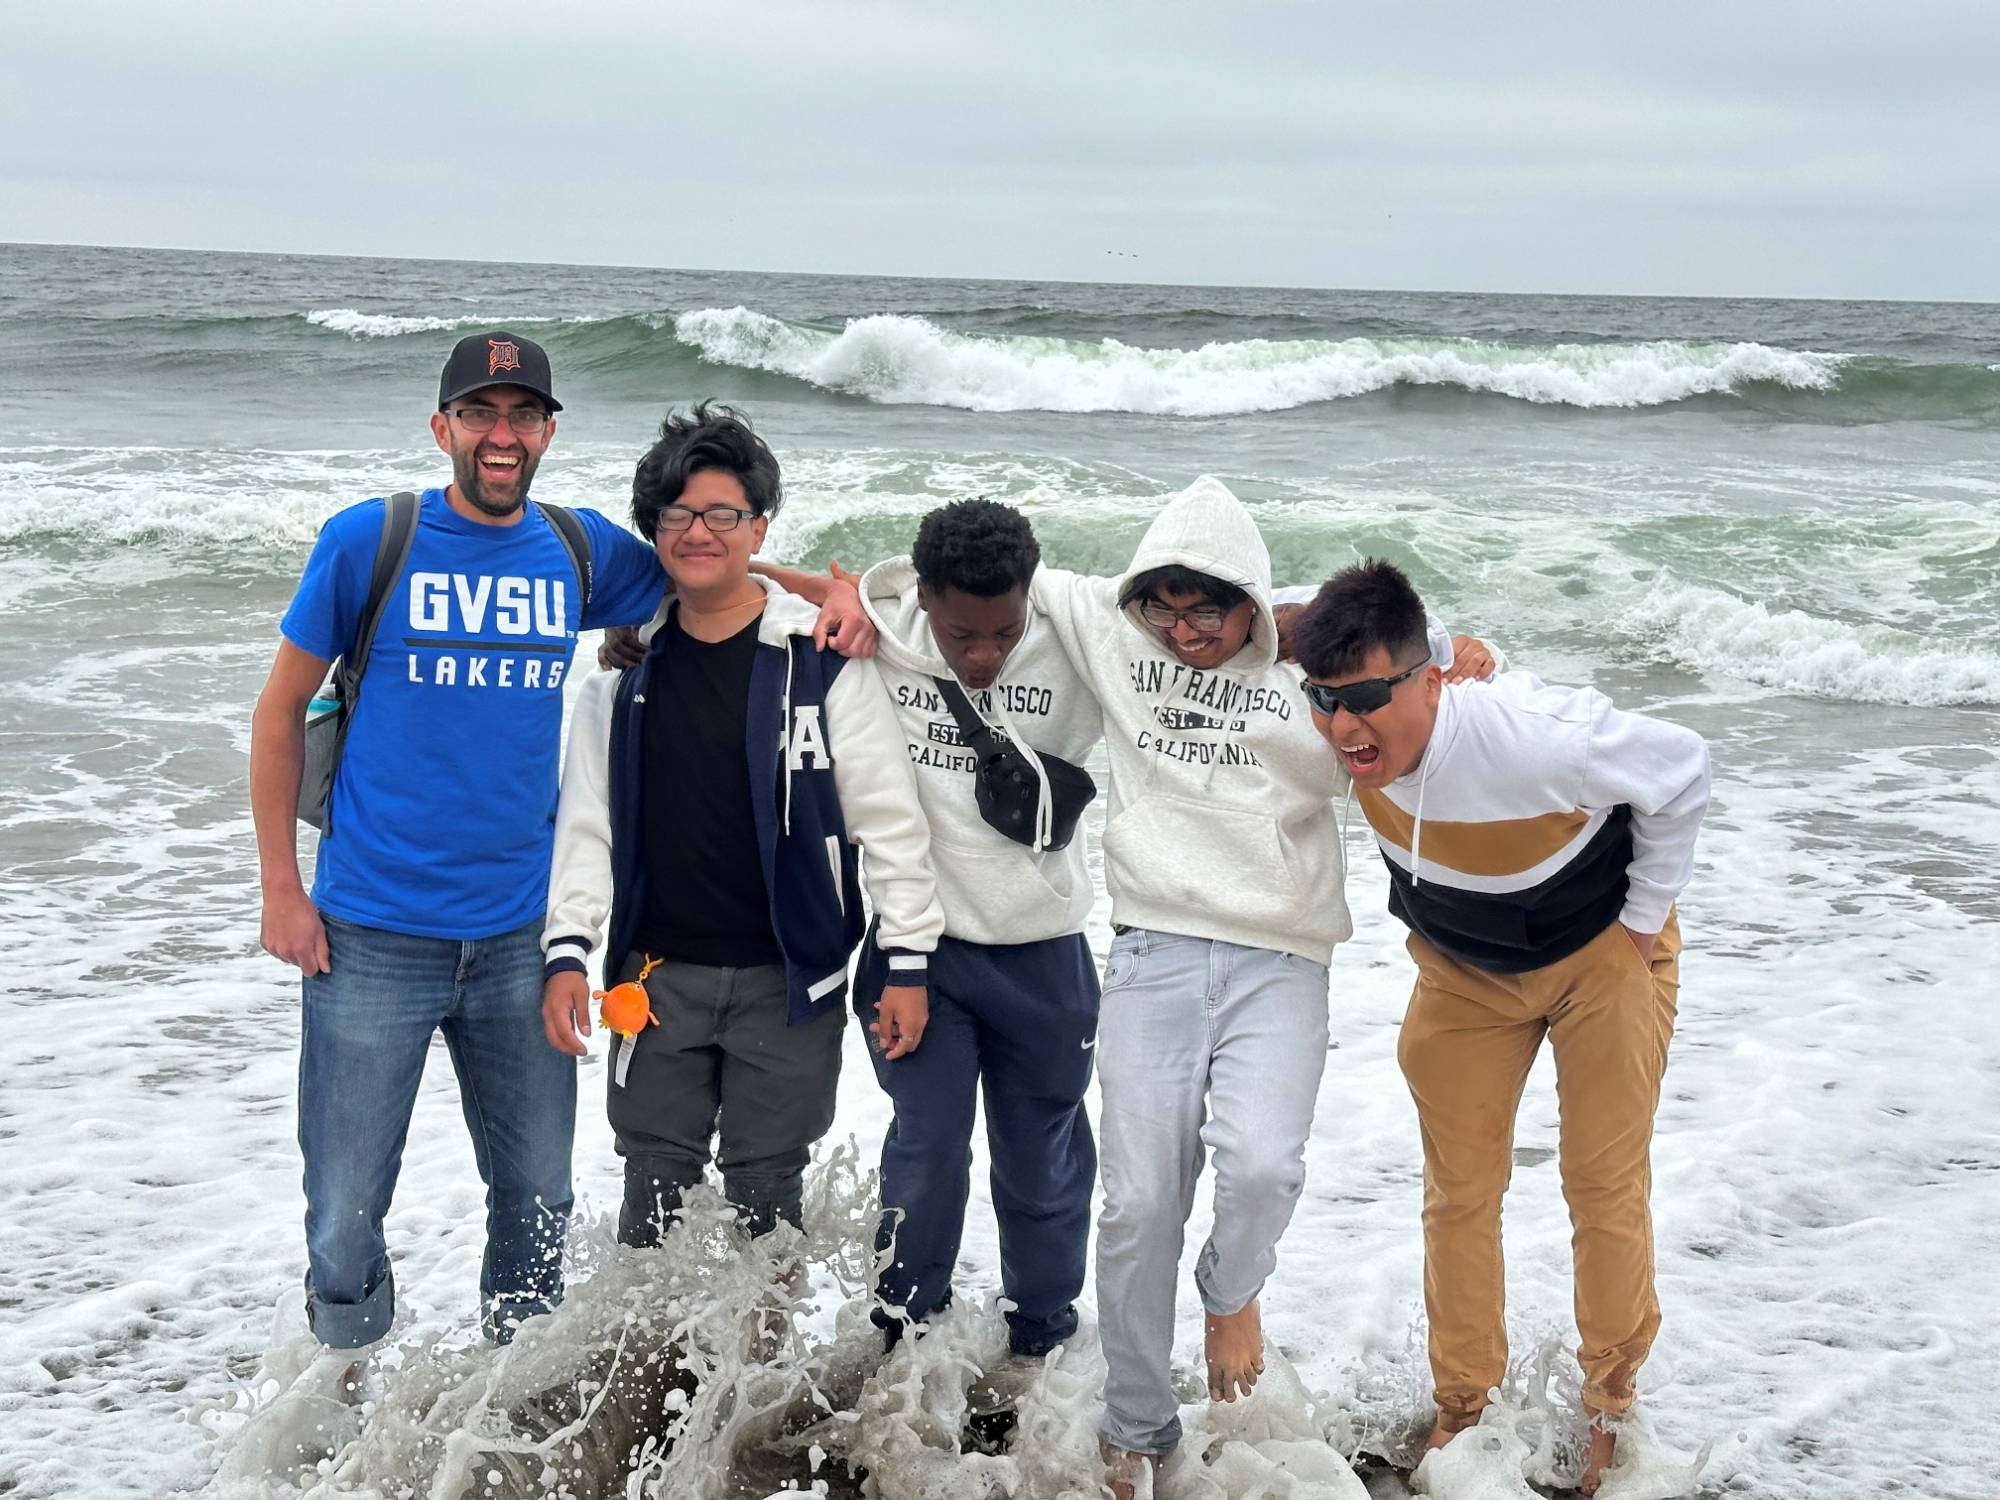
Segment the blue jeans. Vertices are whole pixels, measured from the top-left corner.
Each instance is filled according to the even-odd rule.
[[[431,1036],[442,1030],[460,1085],[461,1104],[487,1194],[487,1243],[481,1276],[482,1322],[487,1336],[504,1342],[521,1319],[553,1308],[562,1294],[562,1258],[572,1198],[570,1167],[576,1096],[575,1060],[549,1045],[541,1023],[542,963],[539,920],[509,933],[470,942],[412,936],[352,924],[323,913],[332,968],[303,981],[302,1047],[299,1078],[299,1139],[305,1166],[308,1319],[316,1337],[333,1348],[358,1348],[387,1334],[394,1309],[394,1288],[383,1232]]]

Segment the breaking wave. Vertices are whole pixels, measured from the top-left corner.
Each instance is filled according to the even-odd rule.
[[[2000,654],[1970,644],[1951,646],[1891,628],[1852,626],[1791,609],[1777,609],[1715,589],[1663,579],[1613,623],[1621,629],[1651,640],[1665,657],[1708,676],[1729,677],[1784,692],[1855,702],[1930,707],[2000,703]]]
[[[927,404],[983,411],[1125,412],[1196,417],[1280,410],[1368,394],[1394,385],[1447,386],[1538,403],[1588,408],[1653,406],[1763,383],[1820,393],[1835,388],[1847,355],[1776,349],[1756,343],[1563,344],[1529,348],[1455,338],[1258,339],[1210,343],[1194,349],[1138,347],[1107,338],[1093,344],[1053,337],[998,337],[952,332],[918,316],[884,314],[852,319],[838,333],[793,323],[740,307],[690,311],[675,318],[674,335],[711,362],[790,376],[825,389],[886,404]]]
[[[1039,306],[991,307],[930,314],[886,312],[850,318],[837,326],[784,319],[740,305],[680,311],[639,309],[596,315],[435,314],[320,308],[282,318],[199,320],[143,327],[188,347],[221,330],[233,338],[284,323],[314,338],[332,334],[358,345],[485,326],[534,327],[565,367],[656,382],[713,380],[716,367],[797,382],[836,398],[992,412],[1039,411],[1204,418],[1292,409],[1406,388],[1465,398],[1584,410],[1651,409],[1699,399],[1728,401],[1776,419],[1844,424],[1915,420],[1985,423],[2000,419],[2000,365],[1915,363],[1889,356],[1788,348],[1746,340],[1589,341],[1549,331],[1523,340],[1401,329],[1393,320],[1363,319],[1313,337],[1296,337],[1304,315],[1270,314],[1228,319],[1210,311],[1077,313]]]
[[[307,324],[358,338],[384,338],[416,333],[449,331],[495,321],[488,317],[404,316],[364,312],[350,308],[312,310],[304,315]]]

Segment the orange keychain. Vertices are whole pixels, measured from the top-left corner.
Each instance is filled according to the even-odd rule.
[[[606,1028],[628,1039],[634,1039],[645,1026],[658,1024],[657,1018],[651,1013],[649,997],[643,981],[663,961],[649,957],[636,978],[616,985],[606,991],[594,992],[593,997],[601,1002],[601,1021]]]

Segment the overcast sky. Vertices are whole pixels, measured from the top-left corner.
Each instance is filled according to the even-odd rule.
[[[1685,3],[1224,3],[740,0],[735,4],[320,3],[214,0],[183,6],[67,1],[11,8],[0,45],[0,239],[772,270],[1387,288],[2000,299],[2000,4],[1917,0]]]

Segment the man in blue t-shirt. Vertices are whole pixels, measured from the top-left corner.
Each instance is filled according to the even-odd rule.
[[[431,432],[452,463],[452,483],[422,493],[408,559],[386,598],[329,801],[331,833],[321,840],[311,896],[300,883],[294,827],[307,710],[333,660],[354,648],[386,513],[381,498],[354,505],[326,521],[282,625],[283,640],[252,720],[251,791],[263,884],[262,945],[304,975],[298,1133],[305,1163],[308,1319],[323,1344],[357,1349],[389,1331],[395,1295],[383,1230],[430,1037],[444,1032],[489,1206],[481,1317],[487,1336],[504,1341],[521,1318],[550,1309],[561,1296],[575,1106],[575,1061],[547,1045],[541,1022],[541,937],[557,790],[563,688],[578,631],[650,618],[665,580],[652,548],[593,510],[578,510],[595,575],[584,581],[554,525],[527,494],[556,424],[548,361],[538,344],[498,330],[460,340],[445,366]]]

